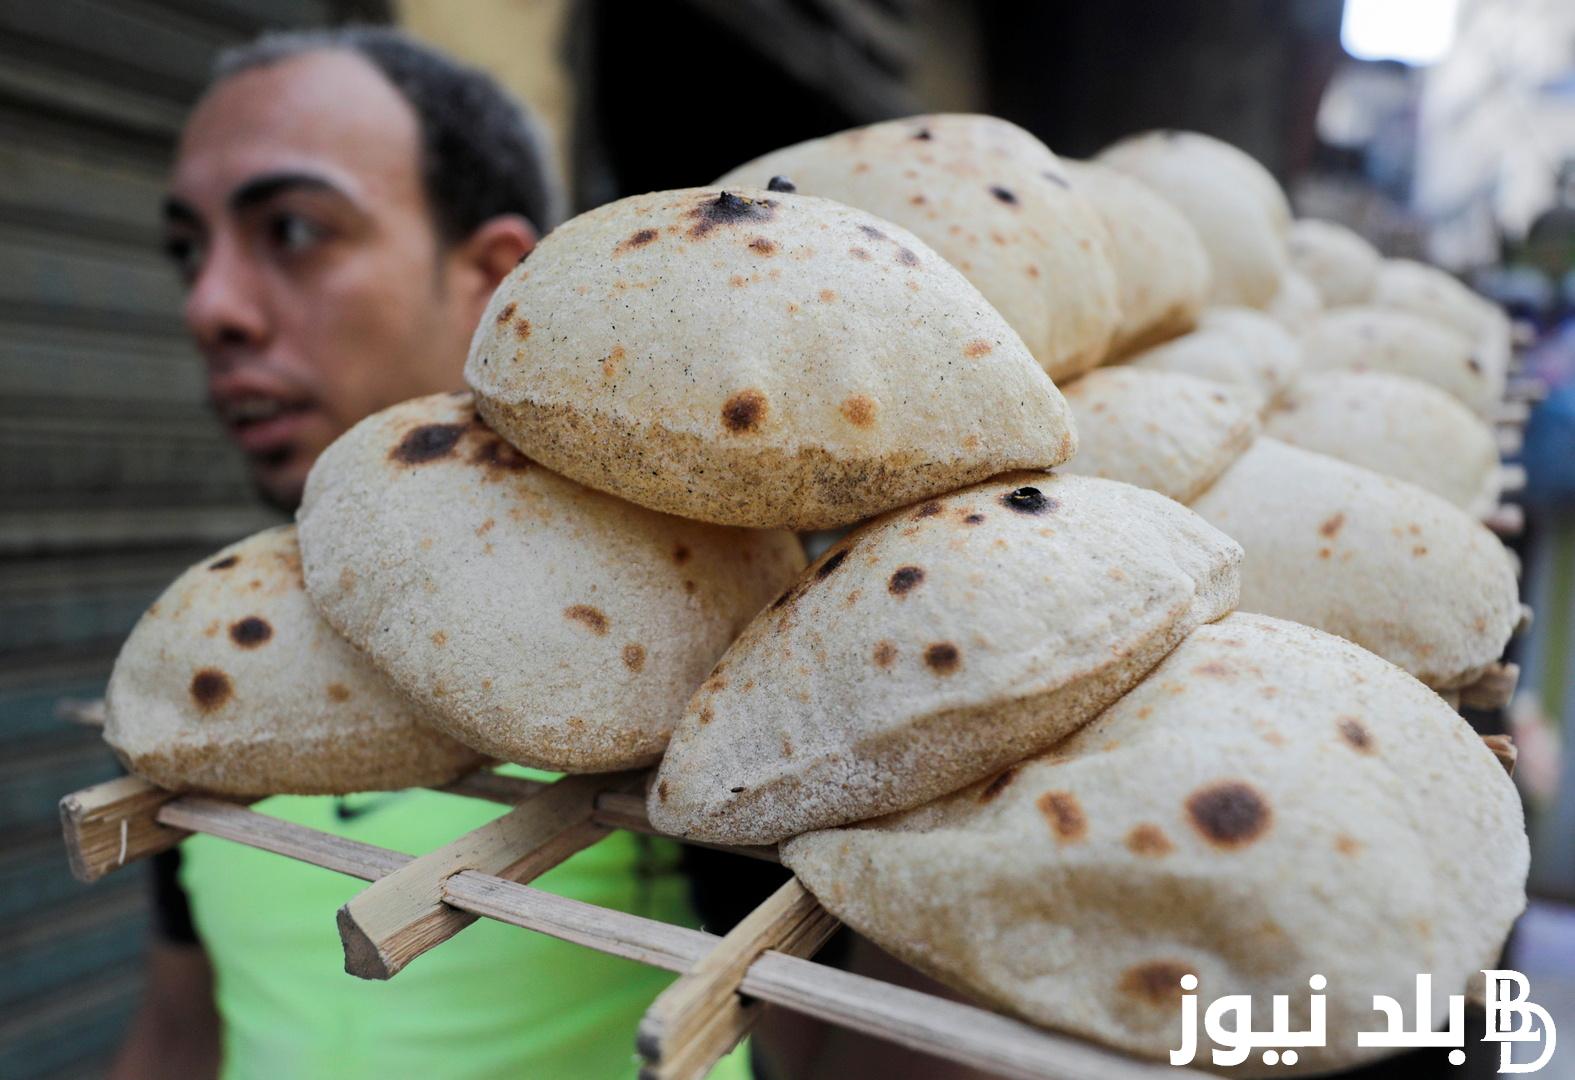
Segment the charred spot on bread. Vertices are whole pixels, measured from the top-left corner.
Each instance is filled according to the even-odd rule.
[[[565,608],[563,613],[565,618],[582,624],[598,636],[604,636],[608,633],[609,622],[604,613],[594,606],[582,604],[576,604]]]
[[[990,194],[999,201],[1005,204],[1014,206],[1018,204],[1018,197],[1009,189],[1003,186],[997,185],[992,185],[989,189]]]
[[[1180,1002],[1182,995],[1181,978],[1191,972],[1187,965],[1172,960],[1157,960],[1130,968],[1123,972],[1118,983],[1118,988],[1121,993],[1144,1004],[1156,1007],[1169,1008]]]
[[[888,583],[888,590],[892,595],[903,596],[921,583],[925,577],[925,571],[918,566],[908,565],[897,568],[890,577]]]
[[[698,239],[704,237],[720,226],[729,226],[744,222],[756,222],[772,220],[777,204],[774,200],[755,199],[723,190],[714,198],[707,197],[685,215],[696,222],[689,230],[689,236]]]
[[[1076,796],[1070,791],[1051,790],[1045,793],[1036,800],[1036,805],[1049,823],[1057,840],[1063,843],[1073,843],[1083,839],[1087,832],[1087,819]]]
[[[233,642],[241,648],[254,648],[267,642],[273,636],[273,629],[267,621],[257,616],[248,616],[230,625],[229,634]]]
[[[450,453],[464,433],[465,425],[450,423],[446,424],[427,424],[416,427],[407,433],[391,453],[391,458],[403,464],[421,464],[442,458]]]
[[[1055,499],[1044,495],[1038,487],[1025,486],[1014,490],[1002,497],[1001,501],[1006,507],[1019,513],[1036,515],[1055,510],[1059,504]]]
[[[1375,752],[1375,742],[1371,733],[1358,718],[1350,716],[1341,716],[1338,722],[1339,731],[1345,742],[1360,753],[1370,754]]]
[[[478,446],[471,459],[472,463],[486,469],[489,474],[522,471],[529,467],[530,461],[527,457],[503,439],[494,437]]]
[[[223,706],[233,695],[233,686],[227,674],[215,668],[205,668],[195,672],[189,687],[191,697],[199,710],[205,713],[213,711]]]
[[[981,791],[978,800],[981,804],[991,802],[1001,794],[1012,782],[1018,771],[1018,766],[1013,765],[1007,768],[992,779]]]
[[[847,558],[849,550],[846,546],[828,554],[822,563],[816,570],[815,575],[817,580],[823,580],[837,570]]]
[[[961,665],[960,652],[956,645],[950,642],[938,642],[927,646],[924,653],[924,662],[935,674],[946,675],[953,674]]]
[[[1256,840],[1268,829],[1272,815],[1269,805],[1262,795],[1250,785],[1242,781],[1232,780],[1219,782],[1196,791],[1186,800],[1186,808],[1194,826],[1205,839],[1215,846],[1226,848],[1237,848]]]
[[[927,127],[920,127],[911,136],[914,140],[923,141],[930,141],[934,138],[931,130]]]
[[[767,402],[765,397],[759,390],[747,389],[738,392],[729,397],[722,406],[721,415],[724,427],[732,434],[749,434],[759,430],[764,420],[767,410]]]
[[[239,561],[239,556],[231,554],[208,565],[209,571],[218,571],[228,569],[234,567]]]
[[[787,177],[783,175],[777,175],[770,178],[767,187],[768,191],[783,193],[795,193],[797,189],[795,184]]]

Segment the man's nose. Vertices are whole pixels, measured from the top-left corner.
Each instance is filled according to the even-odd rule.
[[[266,340],[269,327],[258,278],[242,251],[232,244],[217,239],[210,247],[196,277],[190,285],[184,305],[184,317],[188,328],[201,350],[210,361],[224,362],[235,351],[259,347]]]

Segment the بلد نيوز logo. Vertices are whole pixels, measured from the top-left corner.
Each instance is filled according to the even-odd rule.
[[[1290,995],[1271,995],[1271,1029],[1259,1032],[1252,1023],[1252,995],[1229,995],[1212,1001],[1204,1012],[1203,1029],[1216,1046],[1210,1050],[1212,1065],[1227,1067],[1242,1064],[1254,1051],[1261,1050],[1264,1065],[1296,1065],[1300,1049],[1326,1046],[1325,977],[1317,973],[1310,978],[1309,1029],[1300,1031],[1290,1028]],[[1486,1029],[1482,1042],[1500,1042],[1500,1074],[1538,1072],[1551,1058],[1556,1047],[1556,1027],[1547,1009],[1530,1001],[1529,979],[1515,970],[1484,968]],[[1448,996],[1448,1025],[1441,1031],[1434,1031],[1431,974],[1416,975],[1415,1022],[1407,1028],[1402,1005],[1391,996],[1374,994],[1373,1009],[1385,1016],[1384,1030],[1358,1032],[1357,1046],[1398,1048],[1449,1047],[1450,1064],[1459,1065],[1465,1062],[1464,994]],[[1169,1053],[1171,1065],[1191,1064],[1198,1050],[1198,976],[1189,972],[1182,977],[1182,1047]],[[1534,1062],[1513,1062],[1513,1043],[1542,1043],[1541,1052]]]

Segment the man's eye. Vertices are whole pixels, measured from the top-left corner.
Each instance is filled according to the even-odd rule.
[[[293,214],[281,214],[271,219],[269,226],[271,239],[278,247],[287,252],[294,253],[305,251],[322,238],[324,232],[307,219]]]
[[[199,245],[191,238],[175,236],[166,238],[164,245],[165,254],[175,266],[183,280],[189,282],[195,279],[200,267],[201,251]]]

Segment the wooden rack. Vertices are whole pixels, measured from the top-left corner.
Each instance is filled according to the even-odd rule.
[[[172,793],[130,776],[81,790],[60,802],[71,870],[86,883],[173,846],[192,833],[210,834],[371,882],[337,913],[348,973],[370,979],[390,979],[421,954],[440,945],[481,916],[681,974],[650,1006],[634,1035],[645,1077],[669,1080],[702,1076],[746,1035],[766,1002],[842,1027],[1004,1076],[1032,1080],[1153,1080],[1204,1073],[1143,1061],[976,1007],[810,961],[839,923],[792,879],[723,937],[573,900],[531,887],[527,882],[618,828],[659,836],[644,815],[644,774],[578,776],[545,783],[480,771],[438,790],[511,805],[512,811],[434,851],[417,858],[269,817],[238,801]],[[775,848],[726,848],[760,859],[776,860]]]

